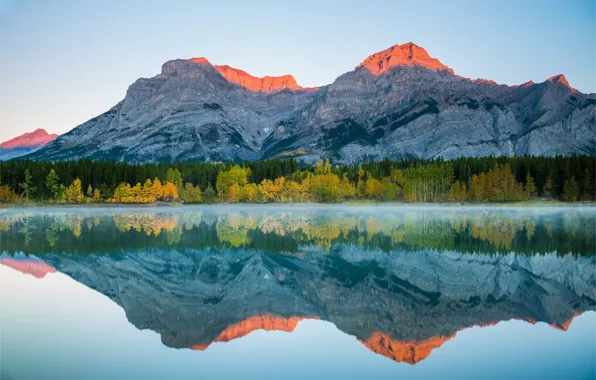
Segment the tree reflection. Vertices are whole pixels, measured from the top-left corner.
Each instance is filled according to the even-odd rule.
[[[175,212],[169,211],[159,212],[151,211],[98,213],[93,211],[30,214],[24,213],[10,213],[0,216],[0,235],[3,251],[33,253],[54,252],[110,253],[125,249],[176,246],[182,248],[245,248],[260,249],[272,252],[294,253],[312,246],[329,253],[336,246],[347,244],[386,252],[400,250],[448,250],[472,253],[549,253],[555,251],[559,253],[587,254],[594,253],[596,217],[591,212],[512,213],[492,211],[470,210],[462,212],[438,210],[411,210],[381,213],[366,213],[332,210],[293,210],[249,212],[241,209],[231,211],[212,208],[199,211],[185,209]]]

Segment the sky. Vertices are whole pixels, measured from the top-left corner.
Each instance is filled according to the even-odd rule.
[[[301,86],[318,86],[332,83],[336,77],[352,69],[371,54],[397,44],[414,42],[464,77],[492,79],[499,83],[513,85],[529,81],[540,82],[554,75],[563,73],[572,86],[583,92],[596,92],[596,0],[555,1],[512,0],[488,1],[441,0],[409,1],[304,0],[300,1],[158,1],[154,0],[98,1],[58,0],[54,1],[0,0],[0,142],[41,127],[52,133],[64,133],[107,110],[124,98],[128,86],[141,77],[151,77],[159,73],[163,63],[172,59],[206,56],[212,64],[225,64],[242,69],[256,76],[292,74]]]

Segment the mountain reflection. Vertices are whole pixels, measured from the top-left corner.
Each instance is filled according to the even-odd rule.
[[[0,220],[1,263],[16,268],[54,268],[110,298],[124,309],[128,320],[139,329],[152,329],[168,347],[204,350],[214,343],[232,341],[259,329],[292,332],[303,319],[319,319],[331,322],[372,351],[397,361],[414,364],[424,359],[463,329],[517,319],[532,323],[543,322],[566,331],[574,316],[596,308],[596,262],[594,252],[594,214],[592,210],[572,212],[542,211],[523,212],[437,209],[364,209],[314,208],[310,210],[285,208],[204,208],[169,211],[98,211],[29,213],[6,212]],[[35,261],[35,266],[13,263]]]

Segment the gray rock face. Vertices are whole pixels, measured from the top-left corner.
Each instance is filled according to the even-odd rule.
[[[180,348],[211,344],[227,327],[256,316],[271,315],[283,317],[315,317],[332,322],[341,330],[364,341],[377,333],[402,342],[422,341],[435,337],[448,337],[461,329],[515,318],[564,326],[573,316],[596,307],[596,268],[593,256],[577,258],[552,254],[531,256],[519,255],[478,255],[455,252],[417,251],[385,252],[344,245],[336,247],[333,254],[312,252],[302,256],[270,254],[252,250],[174,250],[152,249],[102,256],[95,255],[45,254],[40,256],[44,261],[83,284],[104,294],[123,307],[130,322],[140,329],[152,329],[160,334],[165,345]]]
[[[537,84],[532,83],[511,87],[487,81],[473,81],[456,75],[443,67],[425,66],[423,61],[411,61],[377,70],[362,66],[337,78],[333,83],[315,90],[289,89],[269,93],[252,91],[229,81],[208,61],[174,60],[164,64],[158,76],[138,80],[129,87],[125,99],[103,114],[75,128],[29,156],[34,159],[57,160],[88,158],[135,162],[150,162],[184,160],[227,161],[291,157],[310,162],[326,157],[337,163],[371,159],[420,157],[425,158],[469,156],[596,154],[596,96],[576,92],[561,75]]]
[[[31,153],[39,149],[39,147],[20,147],[18,148],[8,149],[4,149],[0,148],[0,161],[5,161]]]

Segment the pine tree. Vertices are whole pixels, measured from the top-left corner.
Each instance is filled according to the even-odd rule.
[[[524,189],[526,194],[527,199],[533,199],[536,195],[536,186],[533,178],[530,174],[529,171],[526,176],[526,181]]]
[[[551,173],[547,178],[544,186],[543,193],[545,196],[549,198],[554,197],[555,189],[553,178]]]
[[[173,184],[178,190],[182,189],[183,183],[183,181],[181,173],[177,168],[171,169],[173,168],[169,168],[166,173],[166,182],[169,182]]]
[[[45,185],[49,195],[50,199],[54,201],[57,200],[59,193],[60,188],[59,183],[59,177],[54,169],[53,170],[52,168],[46,177]]]
[[[217,195],[215,191],[211,185],[207,185],[209,186],[205,189],[203,196],[205,202],[208,203],[213,203],[216,201]]]
[[[586,200],[590,200],[594,198],[594,191],[592,181],[592,175],[591,171],[587,168],[585,168],[584,171],[584,179],[582,185],[582,199]]]
[[[565,181],[563,188],[563,200],[567,201],[568,202],[573,202],[577,200],[579,195],[579,188],[574,176],[570,179]]]
[[[29,201],[29,197],[36,191],[36,187],[32,187],[32,177],[28,168],[25,171],[25,180],[24,182],[19,184],[19,185],[23,190],[23,194],[25,194],[26,199],[27,203]]]

